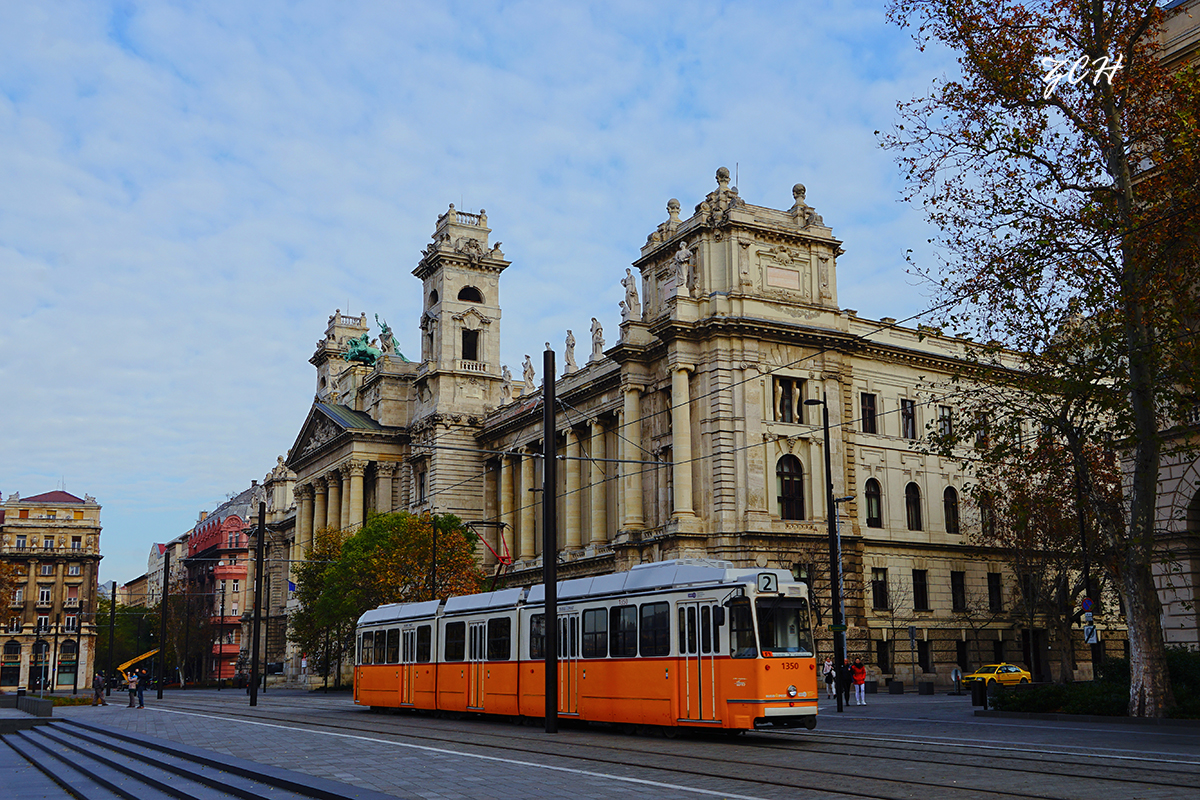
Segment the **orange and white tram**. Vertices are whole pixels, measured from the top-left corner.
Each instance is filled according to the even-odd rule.
[[[741,730],[765,726],[815,728],[818,682],[807,586],[783,570],[734,569],[727,561],[678,560],[639,565],[626,572],[563,581],[558,584],[558,716],[629,725],[684,726]],[[358,621],[354,700],[361,705],[535,717],[545,716],[544,647],[546,618],[543,585],[416,603],[385,605],[364,614]]]

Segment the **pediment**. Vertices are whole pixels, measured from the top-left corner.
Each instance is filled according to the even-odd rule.
[[[453,320],[462,324],[467,327],[478,329],[479,326],[485,325],[489,325],[493,320],[480,312],[477,308],[472,307],[462,312],[452,315]]]
[[[348,429],[325,412],[321,404],[315,404],[311,409],[289,453],[288,461],[289,466],[298,460],[317,452],[344,433]]]

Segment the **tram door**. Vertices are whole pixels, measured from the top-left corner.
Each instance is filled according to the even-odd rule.
[[[469,622],[468,637],[467,690],[467,707],[474,709],[483,709],[486,668],[486,621]]]
[[[680,665],[679,674],[680,718],[687,720],[717,720],[715,661],[720,647],[719,637],[721,629],[713,624],[715,601],[684,601],[678,603],[678,634]]]
[[[399,699],[400,704],[414,704],[414,683],[416,676],[416,629],[406,629],[401,632],[402,639],[400,676]]]
[[[579,661],[580,645],[580,614],[576,612],[559,615],[558,646],[558,679],[559,683],[558,702],[559,713],[577,714],[578,710],[580,667]]]

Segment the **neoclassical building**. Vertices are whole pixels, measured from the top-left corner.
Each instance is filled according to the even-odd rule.
[[[999,660],[1025,661],[1047,650],[1038,631],[1019,630],[1010,618],[1015,586],[999,554],[968,547],[963,536],[979,515],[966,504],[960,467],[915,447],[929,426],[954,425],[954,404],[925,388],[944,382],[959,364],[962,342],[885,320],[866,320],[837,303],[837,267],[842,245],[796,184],[790,209],[747,204],[722,167],[715,188],[684,218],[678,200],[667,203],[667,219],[653,229],[632,268],[612,270],[625,288],[620,329],[607,335],[593,318],[578,357],[572,331],[558,357],[555,465],[559,477],[557,558],[564,578],[604,573],[659,559],[703,557],[796,570],[829,597],[823,408],[828,408],[833,489],[839,508],[850,646],[885,676],[947,676],[954,666]],[[317,373],[316,400],[285,462],[295,476],[294,559],[321,528],[352,529],[376,511],[450,512],[474,524],[489,543],[483,561],[513,585],[541,580],[543,442],[539,347],[514,376],[500,361],[501,275],[510,264],[490,237],[487,215],[462,213],[449,206],[413,271],[423,295],[420,359],[410,360],[397,352],[387,327],[374,351],[367,316],[332,315],[312,357]]]

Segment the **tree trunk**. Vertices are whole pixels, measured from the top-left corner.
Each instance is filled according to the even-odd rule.
[[[1130,717],[1163,717],[1174,702],[1167,669],[1164,643],[1161,628],[1161,603],[1154,585],[1151,568],[1144,558],[1127,559],[1122,585],[1130,647],[1130,690],[1129,713]]]

